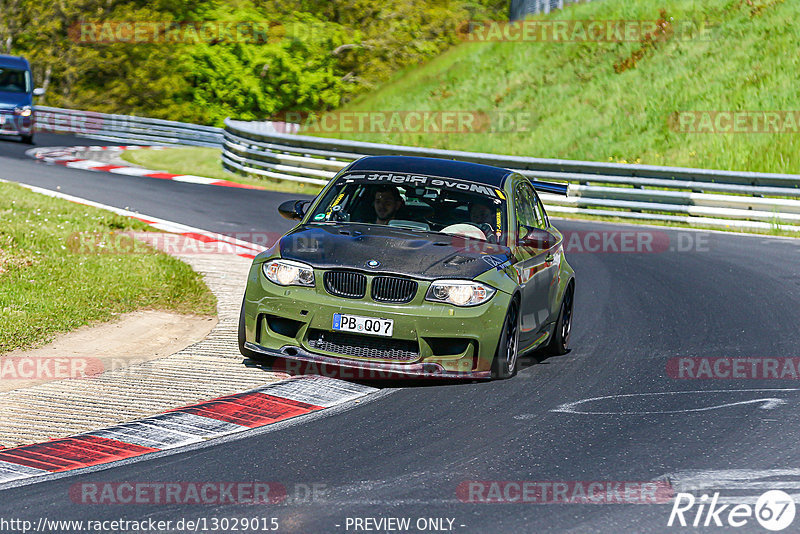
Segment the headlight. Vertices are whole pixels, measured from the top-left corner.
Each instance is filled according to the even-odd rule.
[[[31,115],[32,111],[31,107],[30,106],[26,106],[22,108],[15,108],[15,114],[19,115],[23,117],[27,117]]]
[[[426,295],[425,299],[429,301],[449,303],[458,306],[474,306],[485,302],[492,298],[496,291],[494,288],[477,282],[458,280],[441,280],[432,283]]]
[[[262,267],[262,270],[267,279],[281,286],[297,285],[309,287],[313,287],[315,283],[313,268],[309,265],[302,263],[289,260],[282,260],[278,259],[265,262]]]

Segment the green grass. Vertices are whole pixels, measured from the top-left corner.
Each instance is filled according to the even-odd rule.
[[[163,150],[133,150],[123,152],[122,158],[127,161],[143,167],[155,170],[161,170],[176,174],[188,174],[231,181],[249,185],[257,185],[276,191],[315,195],[321,190],[320,186],[257,177],[253,175],[243,176],[226,171],[221,165],[220,150],[215,148],[195,147],[188,148],[171,148]]]
[[[109,320],[116,314],[142,309],[157,309],[201,315],[215,315],[216,300],[197,273],[179,260],[148,248],[138,254],[108,254],[86,253],[69,246],[71,236],[78,232],[146,231],[148,227],[143,223],[102,210],[36,194],[16,185],[0,183],[0,353],[44,343],[60,332],[65,332],[95,322]]]
[[[706,25],[707,34],[675,37],[647,52],[634,68],[618,74],[613,66],[642,46],[637,42],[610,43],[506,42],[462,44],[426,64],[403,72],[378,90],[348,105],[347,111],[457,110],[529,114],[530,131],[450,134],[422,133],[342,133],[336,137],[387,143],[537,157],[773,172],[800,173],[800,134],[783,133],[689,134],[676,132],[667,124],[671,113],[683,111],[722,110],[800,110],[796,79],[800,64],[800,3],[784,0],[605,0],[573,6],[538,19],[657,20],[662,7],[675,22],[691,20]]]

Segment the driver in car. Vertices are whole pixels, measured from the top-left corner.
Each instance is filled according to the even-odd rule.
[[[470,203],[469,209],[470,219],[471,222],[477,225],[484,224],[489,224],[494,230],[494,226],[496,217],[496,209],[489,200],[477,199]]]
[[[497,243],[496,226],[496,208],[490,200],[481,198],[470,201],[469,210],[470,222],[480,228],[485,233],[488,242]]]
[[[402,208],[404,206],[404,202],[397,188],[392,185],[381,185],[376,188],[373,202],[373,206],[376,216],[375,223],[384,225],[389,223]]]

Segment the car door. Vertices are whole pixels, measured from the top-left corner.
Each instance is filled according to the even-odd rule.
[[[518,259],[517,273],[522,295],[520,344],[523,350],[538,339],[540,330],[547,323],[550,316],[550,295],[555,271],[552,267],[553,259],[548,248],[541,244],[533,246],[529,244],[524,245],[519,241],[531,233],[530,229],[546,230],[547,223],[537,205],[538,198],[530,182],[521,178],[514,188],[514,198],[516,229],[514,236],[515,255]]]
[[[548,323],[557,319],[557,315],[559,311],[560,302],[558,297],[559,283],[560,264],[563,258],[563,235],[550,222],[540,198],[536,192],[536,208],[537,216],[543,223],[543,228],[547,230],[555,239],[553,245],[549,247],[548,252],[545,257],[545,267],[542,273],[542,277],[549,284],[548,299],[548,308],[551,313]]]

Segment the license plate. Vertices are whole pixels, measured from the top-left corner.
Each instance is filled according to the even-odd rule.
[[[393,328],[393,320],[389,319],[375,318],[336,313],[334,313],[332,330],[386,336],[392,336]]]

